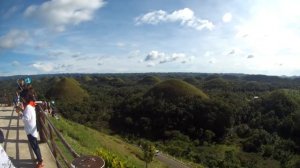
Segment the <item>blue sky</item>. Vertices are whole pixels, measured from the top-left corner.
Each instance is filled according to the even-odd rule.
[[[49,1],[33,0],[11,0],[7,1],[0,1],[0,76],[59,73],[119,73],[142,72],[197,72],[220,73],[239,73],[277,75],[300,75],[300,21],[300,12],[297,8],[300,4],[298,0],[231,0],[227,1],[221,0],[125,0],[53,0]]]

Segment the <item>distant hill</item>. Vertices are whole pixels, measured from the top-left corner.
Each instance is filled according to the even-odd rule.
[[[80,85],[75,79],[71,78],[63,78],[54,85],[47,93],[47,97],[56,99],[63,100],[67,102],[76,102],[81,101],[88,96],[87,92],[80,87]]]
[[[151,96],[158,97],[169,98],[174,99],[172,98],[187,97],[194,97],[194,96],[206,99],[208,99],[208,96],[199,89],[192,85],[184,81],[175,79],[170,79],[157,84],[148,91],[145,95],[146,96]]]
[[[61,79],[59,78],[61,77],[55,76],[53,77],[51,77],[48,81],[49,83],[54,84],[58,83]]]
[[[137,82],[140,84],[152,85],[160,82],[162,81],[158,78],[159,77],[154,76],[146,76]]]
[[[125,83],[123,79],[119,78],[111,78],[109,82],[110,85],[115,86],[119,86],[117,87],[122,86],[125,84]]]
[[[207,90],[216,89],[221,89],[225,90],[229,88],[230,86],[229,82],[219,77],[215,78],[213,78],[205,81],[203,84],[203,88]]]
[[[105,76],[103,77],[98,77],[97,79],[99,83],[104,83],[108,84],[112,86],[118,86],[116,87],[123,86],[125,83],[126,82],[122,79],[118,77]]]
[[[85,74],[82,78],[84,82],[89,82],[93,80],[90,76],[86,75]]]
[[[196,78],[192,77],[188,77],[183,79],[184,81],[193,85],[199,83],[199,82]]]

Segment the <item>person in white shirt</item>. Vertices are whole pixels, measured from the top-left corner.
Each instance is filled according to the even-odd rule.
[[[7,154],[3,148],[1,144],[0,147],[0,167],[3,168],[15,168],[15,167],[11,161]]]
[[[23,116],[22,119],[24,123],[24,128],[28,138],[30,144],[37,158],[38,163],[37,164],[36,168],[40,168],[44,166],[43,163],[43,161],[37,139],[38,137],[37,126],[36,119],[35,102],[35,98],[33,89],[28,88],[26,95],[25,94],[24,99],[26,106],[23,112]]]

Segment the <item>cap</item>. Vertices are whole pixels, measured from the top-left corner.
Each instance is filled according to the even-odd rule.
[[[31,84],[31,78],[28,77],[24,79],[25,84]]]

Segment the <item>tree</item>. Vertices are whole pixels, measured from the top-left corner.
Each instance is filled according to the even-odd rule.
[[[141,144],[142,149],[144,153],[144,158],[143,158],[146,164],[146,168],[149,166],[147,165],[153,161],[153,159],[155,152],[155,147],[148,141],[142,141]]]
[[[204,140],[208,142],[209,143],[211,143],[214,137],[215,137],[215,133],[209,130],[205,130],[204,135]]]
[[[219,167],[222,168],[239,168],[240,166],[240,161],[236,157],[234,153],[234,151],[225,151],[225,153],[224,160],[220,162],[220,163]]]

